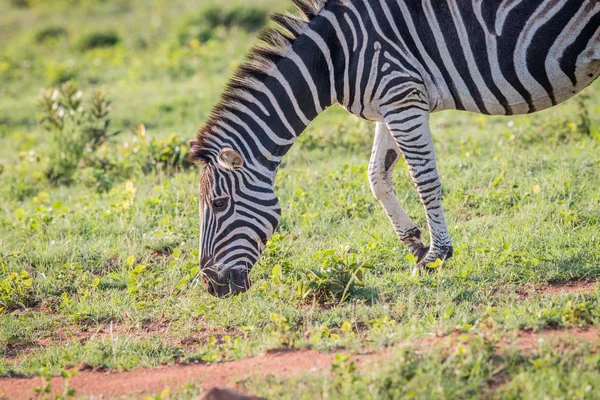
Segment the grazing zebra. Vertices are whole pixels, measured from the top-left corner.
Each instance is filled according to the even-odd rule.
[[[375,140],[369,165],[369,178],[372,191],[387,213],[399,238],[419,260],[418,267],[452,257],[452,247],[443,212],[440,182],[429,124],[429,113],[449,109],[466,110],[483,114],[508,115],[530,113],[551,107],[573,96],[594,81],[600,73],[600,0],[294,0],[302,15],[276,14],[272,18],[280,28],[265,30],[260,37],[262,44],[253,49],[230,83],[207,123],[190,143],[192,160],[202,162],[200,208],[201,217],[200,264],[209,293],[219,296],[245,291],[250,285],[249,272],[278,224],[281,211],[274,189],[275,174],[282,159],[308,124],[328,106],[338,103],[354,115],[376,122]],[[392,171],[402,154],[405,158],[426,212],[430,236],[429,247],[423,243],[420,230],[402,208],[393,190]]]

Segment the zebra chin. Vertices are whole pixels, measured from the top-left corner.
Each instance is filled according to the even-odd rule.
[[[250,288],[251,284],[249,277],[249,271],[244,268],[242,269],[234,267],[224,267],[217,272],[214,268],[206,268],[202,270],[202,276],[204,284],[209,294],[221,298],[230,295],[236,295],[245,292]]]

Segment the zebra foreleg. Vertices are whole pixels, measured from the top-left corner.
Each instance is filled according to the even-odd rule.
[[[410,107],[403,107],[402,111],[387,113],[385,119],[394,139],[405,158],[422,203],[425,207],[430,235],[430,248],[423,260],[418,263],[418,267],[427,266],[439,259],[443,261],[451,257],[453,252],[451,241],[448,232],[442,207],[441,184],[436,165],[436,160],[432,137],[429,126],[429,113],[418,106]]]
[[[381,204],[388,216],[400,240],[408,249],[420,261],[424,258],[427,253],[429,248],[423,244],[421,237],[421,231],[404,210],[394,192],[393,183],[393,172],[401,154],[395,141],[385,123],[381,122],[377,124],[373,148],[370,161],[368,174],[371,189],[374,195]]]

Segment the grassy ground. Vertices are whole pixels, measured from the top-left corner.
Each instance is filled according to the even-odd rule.
[[[234,298],[216,300],[202,290],[198,274],[198,172],[176,158],[215,102],[224,83],[254,40],[255,26],[264,13],[287,6],[273,0],[253,1],[252,11],[236,8],[241,2],[229,2],[225,13],[209,8],[209,1],[167,0],[43,1],[0,0],[0,233],[0,376],[54,373],[77,366],[126,369],[194,360],[214,362],[240,358],[275,348],[298,347],[355,352],[381,348],[403,339],[414,339],[456,332],[492,336],[515,330],[600,326],[600,290],[559,295],[535,290],[551,283],[599,279],[600,267],[600,88],[596,82],[583,97],[537,115],[503,118],[451,112],[435,115],[432,122],[444,188],[444,203],[455,248],[455,258],[434,273],[413,275],[411,261],[367,186],[366,170],[374,126],[333,107],[314,122],[285,160],[277,178],[277,189],[283,208],[282,223],[260,263],[252,270],[253,290]],[[273,398],[433,398],[600,398],[600,358],[591,346],[580,344],[555,348],[541,346],[534,354],[498,354],[490,343],[474,338],[465,351],[399,352],[387,366],[356,372],[348,360],[334,368],[335,381],[311,375],[293,380],[259,379],[243,383],[249,390]],[[121,132],[82,158],[63,180],[49,182],[49,166],[66,157],[60,135],[38,122],[45,114],[36,104],[41,88],[56,87],[68,79],[78,83],[87,102],[96,87],[103,88],[112,102],[110,129]],[[396,192],[410,215],[424,227],[424,213],[403,164],[396,169]],[[341,301],[337,286],[346,272],[363,271],[364,279]],[[145,124],[146,136],[142,136],[137,125]]]

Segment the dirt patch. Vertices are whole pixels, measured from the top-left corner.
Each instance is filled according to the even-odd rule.
[[[566,347],[570,345],[584,342],[596,345],[600,345],[600,329],[595,328],[584,329],[580,328],[547,330],[539,332],[527,331],[519,331],[505,337],[501,343],[505,346],[515,346],[524,351],[531,351],[541,344],[546,343],[552,343],[559,344],[560,347]]]
[[[302,373],[323,373],[329,371],[336,355],[329,353],[321,353],[311,350],[293,350],[267,353],[259,356],[221,364],[193,364],[166,366],[155,368],[142,368],[126,372],[104,371],[81,371],[70,380],[70,387],[76,390],[78,396],[111,398],[126,395],[140,395],[157,393],[166,388],[177,390],[190,383],[198,383],[204,389],[209,390],[216,387],[227,388],[236,388],[236,382],[255,376],[262,377],[271,376],[286,377],[298,375]],[[595,327],[587,329],[576,328],[535,332],[516,331],[505,335],[498,344],[499,352],[512,346],[526,351],[532,351],[541,343],[552,343],[560,341],[561,346],[584,342],[592,344],[600,344],[600,331]],[[41,378],[0,378],[0,397],[19,400],[33,397],[34,388],[42,386]],[[465,335],[454,334],[442,337],[432,337],[411,341],[400,342],[396,347],[411,346],[424,350],[437,346],[454,346]],[[394,355],[390,349],[382,349],[373,353],[353,356],[359,368],[366,368],[374,362],[388,360]],[[52,380],[51,384],[54,394],[61,394],[66,381],[57,377]]]
[[[258,375],[262,376],[275,375],[283,377],[295,375],[304,372],[315,372],[328,370],[334,358],[333,354],[325,354],[309,350],[302,350],[267,354],[233,362],[218,364],[196,364],[167,366],[149,369],[138,369],[126,372],[83,371],[70,379],[70,387],[76,390],[78,396],[111,398],[126,395],[137,395],[157,393],[168,387],[176,389],[193,382],[201,382],[201,387],[207,390],[216,387],[235,387],[236,381]],[[11,399],[27,399],[33,396],[35,387],[41,387],[43,382],[40,378],[25,379],[17,378],[0,378],[0,398],[5,397]],[[60,394],[65,383],[63,379],[56,377],[51,382],[53,394]]]
[[[598,288],[599,284],[597,280],[588,279],[586,280],[578,280],[572,281],[551,283],[543,286],[526,285],[519,288],[517,292],[520,299],[527,299],[533,294],[554,296],[567,293],[578,294],[576,293],[585,294],[591,294]]]
[[[554,283],[544,287],[538,288],[538,293],[546,294],[555,295],[563,293],[576,293],[589,294],[594,292],[598,287],[598,282],[594,280],[587,280],[583,281],[572,281],[568,282]]]
[[[67,344],[76,341],[83,344],[93,340],[114,340],[125,337],[129,339],[139,340],[158,339],[165,345],[180,346],[187,351],[193,350],[206,343],[211,338],[215,338],[219,344],[224,336],[234,337],[243,336],[243,332],[236,328],[210,328],[202,318],[189,321],[185,321],[187,325],[196,327],[198,331],[180,332],[181,325],[174,326],[171,320],[153,320],[138,324],[116,323],[106,323],[98,326],[74,325],[65,325],[56,327],[52,332],[48,332],[46,336],[31,342],[15,343],[8,346],[5,356],[7,362],[17,362],[20,357],[35,351],[55,345]]]

